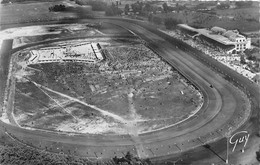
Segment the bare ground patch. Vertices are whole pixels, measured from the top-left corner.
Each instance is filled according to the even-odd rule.
[[[185,119],[198,110],[203,102],[199,92],[185,82],[186,80],[173,68],[163,61],[155,54],[138,41],[134,41],[127,43],[114,40],[109,43],[105,42],[100,42],[103,51],[107,60],[94,64],[78,63],[74,62],[37,64],[26,66],[22,61],[28,59],[28,55],[24,51],[17,61],[16,81],[16,91],[14,109],[14,114],[18,123],[22,126],[59,131],[86,133],[132,134],[136,134],[163,128],[181,121]]]

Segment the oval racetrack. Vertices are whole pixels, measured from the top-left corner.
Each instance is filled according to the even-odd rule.
[[[3,123],[0,124],[8,135],[24,144],[53,152],[60,152],[93,158],[110,158],[115,156],[122,157],[128,150],[143,158],[150,158],[156,160],[169,158],[176,154],[201,146],[207,143],[217,142],[227,135],[228,132],[232,132],[239,128],[251,126],[248,121],[250,116],[256,116],[259,105],[257,101],[259,98],[259,88],[248,80],[225,66],[182,43],[176,41],[164,35],[153,28],[143,24],[132,21],[112,20],[104,20],[120,26],[129,30],[144,40],[146,45],[176,69],[202,92],[205,100],[202,108],[196,115],[184,122],[168,128],[157,131],[141,134],[139,136],[123,135],[110,135],[106,136],[100,135],[75,135],[71,136],[61,133],[49,132],[38,130],[28,130]],[[249,100],[247,96],[249,96],[252,107],[249,106]]]

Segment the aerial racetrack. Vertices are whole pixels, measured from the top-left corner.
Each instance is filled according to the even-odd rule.
[[[241,127],[245,126],[250,116],[256,115],[256,109],[260,107],[257,101],[259,93],[255,84],[249,83],[250,81],[224,66],[209,58],[205,58],[201,53],[184,44],[174,40],[162,34],[158,31],[142,23],[126,20],[103,20],[117,25],[130,31],[145,41],[145,45],[156,53],[170,65],[175,68],[198,89],[201,91],[205,102],[197,113],[183,122],[178,123],[165,128],[153,131],[140,133],[136,135],[130,134],[115,135],[111,134],[106,135],[84,134],[68,134],[61,132],[57,132],[42,130],[34,130],[26,129],[11,125],[1,122],[2,128],[13,138],[22,143],[36,148],[53,152],[69,154],[73,153],[75,155],[98,159],[108,159],[116,156],[120,157],[129,151],[142,158],[149,158],[154,161],[163,161],[169,159],[173,156],[209,143],[217,142],[227,136],[227,134],[233,132]],[[20,49],[25,49],[26,46],[9,51],[7,50],[1,54],[1,64],[4,64],[8,55],[13,54]],[[3,67],[1,71],[5,73],[1,80],[1,85],[6,84],[8,66],[0,65]],[[1,107],[4,102],[3,92],[4,87],[1,86]],[[5,103],[12,102],[12,95]]]

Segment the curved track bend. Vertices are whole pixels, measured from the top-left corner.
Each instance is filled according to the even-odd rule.
[[[138,25],[131,22],[116,20],[109,20],[110,22],[129,29],[145,41],[148,46],[171,65],[177,69],[202,92],[205,100],[204,104],[198,114],[186,121],[177,125],[161,130],[143,134],[133,137],[129,135],[110,135],[106,136],[98,135],[69,135],[61,133],[41,131],[42,130],[29,130],[6,124],[1,121],[1,125],[8,134],[19,141],[28,145],[53,152],[60,152],[93,158],[110,158],[116,156],[123,156],[127,151],[131,151],[135,154],[141,157],[148,157],[156,160],[163,159],[167,159],[182,152],[193,149],[206,143],[216,142],[225,137],[227,132],[231,132],[241,127],[250,127],[252,123],[246,122],[250,115],[255,116],[260,104],[256,101],[260,98],[258,87],[253,84],[248,80],[225,66],[201,54],[201,52],[194,50],[186,45],[170,38],[151,27],[142,24]],[[250,114],[250,106],[245,106],[250,102],[245,94],[234,85],[238,86],[241,89],[249,96],[253,110]],[[217,74],[217,72],[209,68],[207,65],[211,65],[211,67],[220,69],[221,74]],[[231,83],[225,79],[230,79]],[[213,88],[209,87],[213,84]]]

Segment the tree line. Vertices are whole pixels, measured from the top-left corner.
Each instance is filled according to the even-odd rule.
[[[58,5],[56,5],[49,7],[49,11],[51,12],[55,12],[64,11],[66,10],[66,6],[62,4]]]
[[[177,25],[182,23],[182,20],[176,18],[170,17],[163,18],[159,16],[152,14],[151,13],[148,17],[148,21],[153,23],[157,25],[159,25],[164,24],[165,28],[169,30],[172,30],[177,28]]]
[[[90,0],[92,1],[80,0],[75,0],[75,3],[81,5],[87,5],[91,6],[93,11],[105,11],[105,14],[108,16],[113,16],[120,15],[124,12],[119,8],[118,7],[119,3],[117,1],[116,5],[115,3],[113,3],[110,5],[109,6],[106,2],[98,1],[94,1]]]
[[[118,3],[116,4],[112,3],[111,5],[106,8],[105,13],[107,16],[113,16],[120,15],[124,12],[119,8],[118,7]]]
[[[91,6],[93,11],[105,11],[107,7],[107,3],[100,1],[95,1],[89,0],[91,1],[81,0],[75,0],[75,3],[79,5],[87,5]]]
[[[186,9],[185,5],[180,5],[177,3],[175,7],[169,6],[168,7],[167,3],[163,3],[163,5],[158,7],[159,6],[154,6],[152,2],[145,2],[147,3],[137,1],[137,2],[130,5],[128,4],[125,5],[124,11],[126,15],[130,12],[130,6],[131,8],[133,13],[136,14],[140,15],[147,16],[152,13],[155,14],[158,12],[162,12],[166,13],[174,11],[178,12],[182,10]]]
[[[15,144],[11,146],[0,146],[0,164],[3,165],[18,165],[22,164],[29,165],[94,165],[98,164],[107,165],[128,164],[130,163],[134,165],[152,165],[152,162],[148,159],[140,159],[136,157],[135,157],[129,152],[127,152],[125,156],[119,158],[115,157],[111,160],[95,160],[91,161],[87,158],[75,156],[74,155],[58,154],[48,152],[39,150],[29,147],[24,146],[17,144]]]

